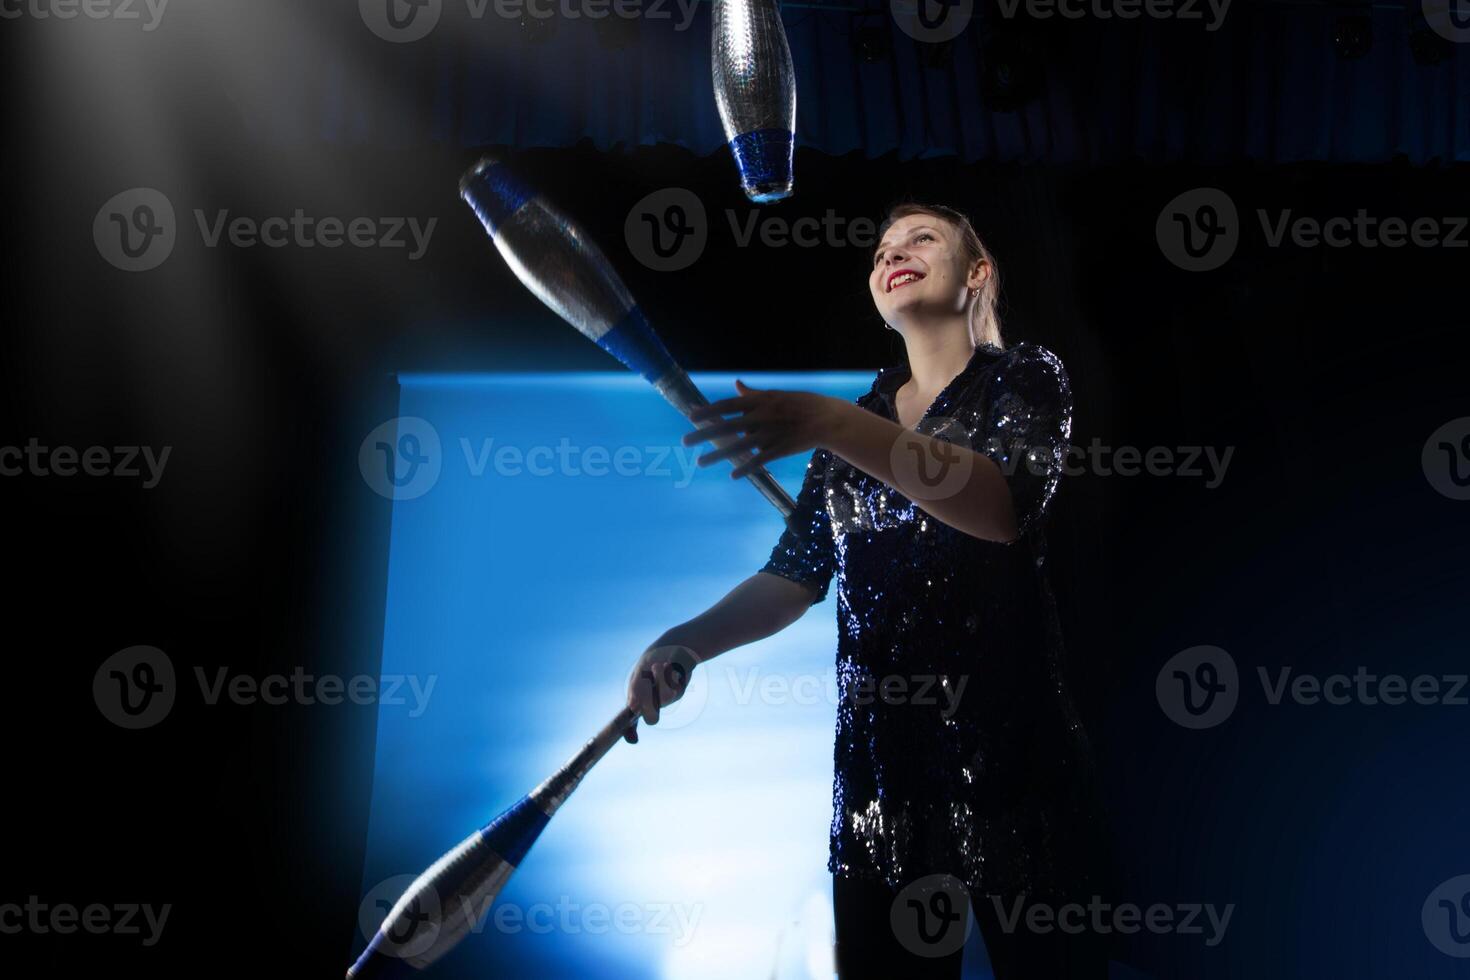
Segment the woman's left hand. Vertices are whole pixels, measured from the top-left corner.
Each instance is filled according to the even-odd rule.
[[[748,452],[754,453],[753,457],[740,463],[732,471],[731,478],[741,478],[772,460],[808,451],[825,444],[847,403],[811,392],[756,389],[736,380],[738,396],[714,402],[691,413],[690,418],[697,423],[711,422],[685,435],[682,441],[685,446],[736,436],[732,441],[698,458],[698,465],[704,466]]]

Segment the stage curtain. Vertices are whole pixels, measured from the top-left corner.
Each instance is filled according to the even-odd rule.
[[[1445,43],[1446,61],[1422,66],[1411,55],[1409,34],[1423,23],[1416,2],[1399,9],[1353,7],[1372,22],[1373,42],[1365,56],[1346,60],[1333,49],[1333,29],[1347,7],[1236,3],[1214,32],[1201,21],[1061,19],[1023,25],[981,8],[939,65],[924,57],[932,51],[901,32],[885,4],[868,11],[786,7],[785,18],[798,81],[798,144],[829,154],[885,155],[1098,165],[1131,161],[1212,163],[1309,161],[1428,164],[1470,160],[1470,50]],[[398,121],[359,103],[361,87],[325,68],[305,83],[318,89],[321,135],[331,140],[420,138],[467,146],[559,147],[587,141],[601,149],[668,142],[707,155],[724,144],[713,100],[709,60],[709,4],[699,3],[686,30],[675,29],[683,14],[671,1],[658,8],[668,17],[633,21],[630,44],[619,49],[605,43],[606,26],[587,19],[559,21],[552,37],[532,44],[515,22],[488,12],[478,18],[447,16],[431,36],[383,55],[404,76]],[[1045,80],[1036,96],[1012,112],[988,106],[982,92],[988,61],[1018,32],[1039,51]],[[854,39],[860,27],[887,33],[887,51],[874,60],[860,58]],[[1203,0],[1193,7],[1209,16]]]

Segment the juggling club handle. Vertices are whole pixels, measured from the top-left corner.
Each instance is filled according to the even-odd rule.
[[[665,399],[687,417],[696,409],[707,406],[710,402],[685,372],[679,371],[675,377],[663,379],[655,385]],[[795,509],[795,502],[786,491],[763,466],[745,476],[779,512],[784,519],[789,520]],[[709,440],[718,448],[723,448],[735,440],[736,436],[719,436]],[[743,453],[731,459],[732,465],[739,465],[751,458],[749,453]]]

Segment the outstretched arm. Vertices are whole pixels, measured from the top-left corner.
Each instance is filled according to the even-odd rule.
[[[850,403],[836,402],[824,446],[860,470],[904,494],[930,516],[970,536],[984,540],[1007,543],[1015,540],[1018,534],[1011,492],[1000,469],[989,457],[970,448],[903,428],[897,423]]]
[[[816,589],[765,571],[748,577],[703,613],[664,632],[641,656],[629,676],[626,703],[650,724],[657,723],[661,707],[681,697],[694,667],[725,652],[773,635],[794,623],[812,604]],[[636,729],[631,727],[625,737],[636,742]]]
[[[753,389],[737,381],[738,397],[718,401],[690,416],[695,422],[712,422],[684,436],[685,445],[703,442],[714,436],[741,433],[740,439],[699,459],[700,465],[708,465],[741,452],[754,451],[756,456],[731,472],[736,479],[755,466],[816,447],[825,448],[857,468],[899,491],[936,519],[964,533],[985,540],[1008,543],[1019,535],[1011,491],[999,467],[987,456],[968,447],[909,430],[854,403],[806,392]],[[920,466],[943,466],[945,478],[927,483],[918,477]],[[914,459],[915,469],[896,473],[894,462]]]
[[[666,631],[654,644],[684,646],[696,652],[700,663],[733,649],[778,633],[797,620],[812,605],[812,588],[766,572],[758,572],[743,581],[707,610],[695,617]]]

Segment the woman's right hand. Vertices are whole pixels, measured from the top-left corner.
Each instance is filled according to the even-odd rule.
[[[627,687],[627,706],[640,715],[647,724],[657,724],[662,708],[680,699],[687,689],[695,666],[699,663],[698,653],[688,647],[670,644],[655,644],[646,649],[635,664],[630,674]],[[637,743],[636,722],[623,734],[628,742]]]

